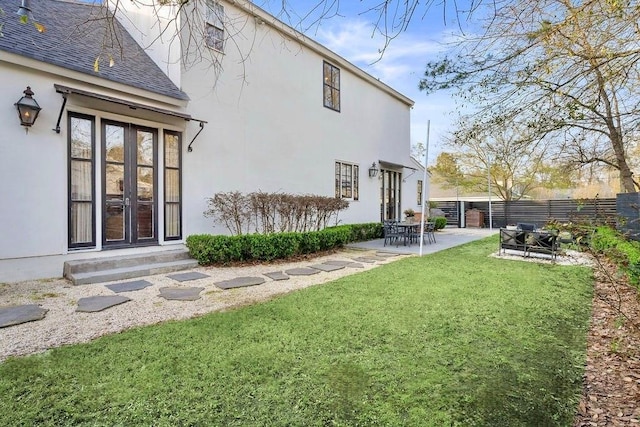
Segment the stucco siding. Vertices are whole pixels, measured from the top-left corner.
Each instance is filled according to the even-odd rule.
[[[380,90],[353,73],[338,59],[320,55],[297,40],[289,38],[268,26],[249,19],[243,22],[243,37],[226,43],[224,55],[219,56],[223,72],[206,66],[183,70],[183,89],[191,99],[189,110],[194,117],[206,117],[209,122],[194,145],[194,152],[185,154],[185,196],[191,202],[185,212],[191,232],[211,230],[211,220],[203,218],[205,199],[220,191],[279,191],[297,194],[314,194],[332,197],[335,193],[334,172],[335,161],[354,163],[360,166],[360,200],[351,202],[350,209],[339,216],[343,223],[379,221],[379,181],[368,177],[368,168],[380,159],[406,164],[409,152],[409,105]],[[325,60],[340,69],[340,112],[323,107],[323,64]],[[225,10],[231,22],[240,22],[243,12],[227,4]]]

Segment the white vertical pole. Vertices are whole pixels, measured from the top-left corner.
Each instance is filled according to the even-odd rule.
[[[430,120],[428,120],[427,123],[426,147],[425,154],[423,181],[422,195],[421,218],[420,245],[419,252],[419,256],[422,256],[423,252],[424,231],[425,215],[425,204],[429,205],[428,204],[427,196],[428,198],[427,184],[428,174],[427,170],[429,150],[429,142],[430,124]]]
[[[488,157],[488,171],[487,175],[488,183],[488,200],[489,222],[489,227],[491,231],[493,229],[492,224],[492,207],[491,192],[492,194],[491,185],[490,171],[491,163],[491,159],[492,158]]]

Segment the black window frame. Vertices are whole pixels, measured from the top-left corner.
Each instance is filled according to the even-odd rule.
[[[359,165],[354,163],[339,161],[335,161],[335,197],[338,198],[351,200],[355,201],[359,201]],[[344,181],[343,176],[343,166],[346,166],[351,169],[349,186],[345,187],[343,184]],[[349,188],[350,195],[344,195],[344,188]]]
[[[96,196],[96,184],[95,180],[96,170],[96,120],[95,116],[72,112],[68,112],[67,117],[67,191],[68,221],[67,225],[68,245],[68,250],[95,248],[97,243],[96,232],[96,211],[97,207]],[[72,165],[74,161],[82,161],[91,163],[90,171],[91,185],[91,220],[92,224],[91,229],[91,242],[74,243],[72,240],[72,231],[73,225],[72,216],[73,204],[79,202],[72,197]],[[89,160],[82,158],[72,158],[72,134],[71,127],[73,118],[77,119],[88,120],[91,124],[91,157]],[[87,201],[82,202],[87,204]]]
[[[164,205],[164,210],[163,214],[164,220],[164,241],[182,240],[183,222],[182,207],[183,209],[183,188],[182,165],[182,149],[183,141],[181,132],[169,130],[164,130],[163,135],[163,169],[164,167],[163,173],[164,181],[163,185],[164,191],[163,197]],[[167,175],[167,170],[178,170],[179,190],[179,202],[167,202],[167,187],[166,183]],[[166,209],[169,204],[174,205],[178,204],[179,232],[177,236],[169,236],[167,233],[167,226]],[[172,135],[177,137],[178,141],[178,167],[167,166],[167,140],[166,135]]]
[[[340,68],[326,61],[323,61],[323,106],[337,112],[341,112],[341,85]],[[334,76],[337,75],[337,87],[335,84]],[[334,97],[337,97],[337,107],[334,103]],[[328,91],[331,96],[327,97],[327,91]],[[327,75],[327,70],[329,71],[329,75]]]

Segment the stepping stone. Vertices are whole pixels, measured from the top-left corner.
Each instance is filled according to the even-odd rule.
[[[122,296],[94,296],[90,297],[82,298],[78,301],[78,306],[75,312],[98,312],[117,305],[130,301],[130,298]]]
[[[327,264],[314,264],[316,265],[311,265],[310,268],[311,268],[326,272],[329,272],[337,270],[344,269],[344,266],[333,265]]]
[[[160,289],[160,296],[167,300],[190,301],[194,301],[200,299],[200,292],[205,288],[199,287],[164,287]]]
[[[349,264],[344,267],[355,268],[364,268],[364,265],[360,263],[353,262]]]
[[[400,255],[395,253],[381,252],[377,252],[375,256],[379,257],[387,258],[396,257]]]
[[[182,282],[200,279],[208,277],[210,277],[209,275],[197,272],[187,272],[183,273],[179,273],[165,276],[168,277],[177,281]]]
[[[356,261],[367,263],[374,263],[381,260],[382,259],[378,259],[371,257],[359,257],[353,259]]]
[[[28,304],[24,305],[0,307],[0,328],[16,325],[27,322],[40,320],[44,318],[46,313],[49,310],[42,308],[36,304]]]
[[[222,289],[227,289],[243,287],[253,286],[261,284],[265,282],[265,279],[261,277],[239,277],[236,278],[215,283],[216,286]]]
[[[387,259],[387,257],[380,256],[376,255],[368,255],[363,258],[368,258],[377,261],[386,261]]]
[[[312,268],[294,268],[292,269],[286,270],[285,273],[291,276],[307,276],[316,274],[320,273],[320,270]]]
[[[352,261],[330,260],[329,260],[322,263],[324,264],[342,266],[352,268],[364,268],[364,267],[361,263],[357,263]]]
[[[290,279],[288,278],[290,277],[282,272],[278,271],[279,272],[274,272],[264,273],[264,275],[275,281],[286,280]]]
[[[352,261],[334,260],[326,260],[328,261],[324,261],[323,264],[333,265],[340,266],[346,266],[352,263]]]
[[[134,291],[143,289],[153,284],[145,280],[138,280],[136,281],[127,282],[105,285],[107,288],[117,293]]]

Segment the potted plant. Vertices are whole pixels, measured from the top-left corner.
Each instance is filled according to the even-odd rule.
[[[415,211],[414,210],[409,208],[410,209],[405,210],[404,213],[406,217],[406,220],[409,222],[413,221],[413,219],[415,215]]]

